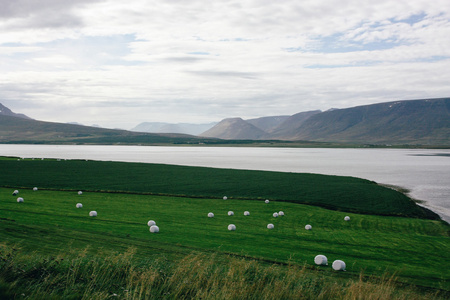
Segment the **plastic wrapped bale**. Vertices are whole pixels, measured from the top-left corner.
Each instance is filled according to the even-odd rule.
[[[312,228],[312,226],[308,224],[305,226],[306,231],[307,230],[311,230]]]
[[[89,216],[94,217],[96,217],[97,216],[97,212],[95,211],[90,211],[89,214]]]
[[[159,227],[156,225],[152,225],[151,227],[150,225],[149,231],[152,233],[158,233],[159,231]]]
[[[227,196],[223,196],[223,200],[227,200],[228,199]]]
[[[84,193],[82,191],[78,191],[78,195],[82,195]]]
[[[76,206],[76,208],[82,208],[83,207],[82,203],[77,203]]]
[[[228,211],[228,216],[234,216],[234,212],[232,211]]]
[[[344,219],[346,221],[350,221],[350,217],[349,216],[345,216]]]
[[[278,214],[280,216],[284,216],[284,212],[283,211],[279,211]]]
[[[274,214],[273,212],[273,217],[276,217],[274,218],[278,217],[278,213],[276,211]]]
[[[327,258],[326,256],[322,255],[317,255],[314,259],[315,264],[320,265],[328,265]]]
[[[236,226],[233,224],[229,224],[228,226],[228,230],[231,231],[235,231],[236,230]]]
[[[21,197],[18,197],[17,200],[18,203],[23,203],[24,201],[25,200]]]
[[[274,228],[274,224],[268,224],[267,227],[269,229],[273,229]]]
[[[244,216],[249,216],[250,215],[249,211],[245,211],[244,214]]]
[[[344,261],[340,260],[335,260],[332,265],[332,268],[337,271],[344,271],[346,267],[346,265]]]
[[[270,202],[267,198],[265,201],[266,204],[270,203]]]
[[[15,196],[20,192],[18,190],[14,190],[12,194],[14,196]]]
[[[154,220],[149,220],[147,224],[150,228],[152,226],[157,224],[156,223]]]
[[[35,187],[34,186],[33,191],[38,191],[38,189],[39,188]]]
[[[208,215],[209,218],[213,218],[214,216],[215,215],[211,212],[209,212]]]

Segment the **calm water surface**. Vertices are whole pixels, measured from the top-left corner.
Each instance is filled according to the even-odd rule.
[[[44,158],[79,159],[107,160],[116,161],[154,163],[227,168],[292,172],[301,172],[351,176],[363,178],[375,181],[379,183],[396,185],[410,190],[413,198],[425,201],[424,205],[441,215],[444,220],[450,223],[450,150],[386,149],[369,149],[277,148],[223,147],[182,147],[118,146],[44,145],[0,145],[0,156],[10,156]]]

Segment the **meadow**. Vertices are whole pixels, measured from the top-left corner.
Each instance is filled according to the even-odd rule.
[[[439,220],[429,219],[425,212],[419,219],[420,209],[411,208],[412,201],[402,194],[367,181],[349,177],[326,176],[288,173],[242,171],[157,165],[83,161],[27,160],[4,158],[0,163],[2,169],[0,195],[0,290],[6,297],[27,297],[94,298],[105,299],[113,295],[127,299],[158,298],[271,299],[277,293],[287,299],[340,298],[356,299],[360,297],[377,299],[398,298],[417,298],[444,299],[450,295],[450,248],[449,225]],[[334,210],[326,209],[319,200],[329,195],[337,196],[349,190],[363,208],[362,214],[344,205]],[[399,199],[392,207],[401,207],[392,215],[387,215],[388,201],[376,208],[370,207],[373,194]],[[345,261],[347,266],[344,272],[333,271],[330,264],[337,259]],[[315,266],[314,257],[319,254],[327,255],[329,266]],[[147,222],[154,219],[161,230],[156,234],[150,233]],[[305,198],[310,193],[315,205],[306,205],[294,200]],[[276,193],[281,184],[291,190]],[[228,224],[236,224],[236,231],[227,231]],[[98,217],[88,217],[91,210],[98,211]],[[272,214],[281,211],[286,214],[275,219]],[[373,209],[379,209],[381,214],[368,214]],[[19,196],[24,198],[24,203],[16,203]],[[305,224],[310,224],[313,230],[305,230]],[[84,208],[75,208],[76,203],[82,203]],[[266,229],[269,223],[274,224],[274,229]],[[214,218],[207,218],[209,212],[214,212]],[[263,180],[263,184],[256,184],[254,179]],[[227,216],[229,210],[234,211],[234,216]],[[11,195],[17,187],[19,195]],[[250,211],[250,216],[244,216],[244,211]],[[349,215],[350,221],[343,221]]]

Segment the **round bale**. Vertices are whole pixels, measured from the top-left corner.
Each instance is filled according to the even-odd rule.
[[[278,214],[280,216],[284,216],[284,212],[283,211],[279,211]]]
[[[215,215],[211,212],[209,212],[208,215],[209,218],[213,218],[214,216]]]
[[[273,212],[273,217],[276,217],[274,218],[278,217],[278,213],[276,211],[274,214]]]
[[[156,223],[154,220],[149,220],[147,224],[150,228],[152,226],[157,224]]]
[[[14,196],[15,196],[20,192],[18,190],[14,190],[12,194]]]
[[[39,188],[35,187],[34,186],[33,191],[37,191],[38,189]]]
[[[349,216],[345,216],[344,219],[345,221],[349,221],[350,219],[350,217]]]
[[[267,204],[270,202],[267,198],[265,201],[266,205]]]
[[[153,233],[158,233],[159,231],[159,227],[156,225],[152,225],[149,229],[150,232]]]
[[[228,211],[228,216],[234,216],[234,212],[232,211]]]
[[[244,214],[245,216],[249,216],[250,215],[249,211],[245,211]]]
[[[329,264],[327,262],[327,257],[323,255],[317,255],[314,259],[315,264],[320,265],[325,265]]]
[[[223,200],[227,200],[227,196],[223,196]]]
[[[267,227],[269,229],[273,229],[274,228],[274,224],[268,224]]]
[[[78,195],[82,195],[84,193],[82,191],[78,191]]]
[[[89,214],[89,216],[94,217],[96,217],[97,216],[97,212],[95,211],[90,211]]]
[[[305,226],[306,231],[307,230],[311,230],[312,228],[312,226],[308,224]]]
[[[18,203],[23,203],[24,201],[25,200],[21,197],[18,197],[17,200]]]
[[[344,261],[340,260],[335,260],[332,265],[332,268],[337,271],[344,271],[346,267],[346,265]]]
[[[236,226],[233,224],[229,224],[228,226],[228,230],[231,231],[235,231],[236,230]]]
[[[81,208],[84,206],[80,203],[77,203],[76,206],[76,208]]]

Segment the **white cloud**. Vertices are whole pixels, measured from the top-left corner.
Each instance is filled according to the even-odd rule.
[[[351,0],[307,1],[286,0],[282,1],[152,1],[136,0],[130,3],[116,0],[95,1],[81,0],[66,2],[55,0],[36,1],[18,0],[0,9],[0,97],[5,105],[21,107],[22,112],[39,119],[59,121],[76,121],[88,124],[97,123],[104,126],[130,128],[143,121],[169,121],[173,119],[192,122],[216,121],[229,116],[254,117],[277,114],[291,114],[305,110],[352,106],[391,100],[449,96],[450,88],[444,81],[450,76],[450,2],[445,0],[427,1],[420,0],[404,1],[381,0],[376,2]]]

